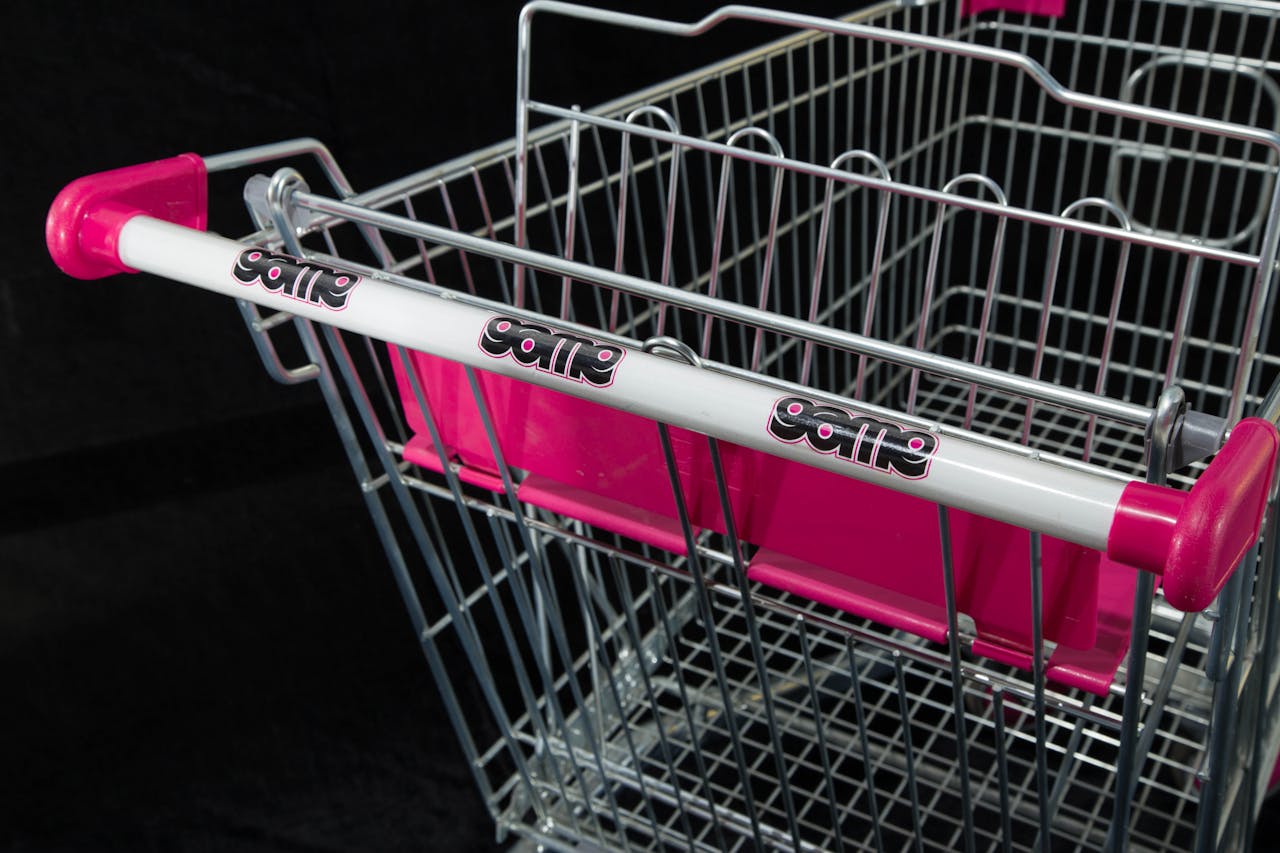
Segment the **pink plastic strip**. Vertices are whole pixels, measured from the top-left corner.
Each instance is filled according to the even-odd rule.
[[[405,445],[403,455],[406,460],[441,474],[444,470],[439,453],[426,436],[421,435],[412,437]],[[489,491],[500,493],[505,491],[501,478],[497,474],[460,464],[455,468],[459,478],[462,482],[483,488]]]
[[[748,568],[748,577],[752,580],[874,621],[882,625],[906,631],[937,643],[946,642],[946,612],[943,608],[823,567],[801,561],[778,552],[760,550]]]
[[[143,214],[203,231],[207,222],[207,182],[204,162],[197,154],[188,153],[172,158],[95,174],[78,179],[65,187],[55,199],[46,219],[46,240],[50,254],[59,268],[72,277],[89,280],[124,272],[136,272],[119,260],[117,241],[124,224],[136,215]]]
[[[939,643],[946,643],[946,608],[862,580],[773,551],[761,550],[749,565],[748,574],[751,580],[812,600]],[[1096,609],[1096,639],[1086,648],[1073,648],[1060,644],[1049,659],[1045,674],[1052,682],[1106,696],[1129,645],[1132,602],[1137,577],[1133,570],[1103,558],[1099,564]],[[973,653],[1030,671],[1032,667],[1031,645],[1014,645],[996,635],[977,637],[972,644]],[[1046,588],[1046,613],[1054,602]],[[1084,610],[1092,616],[1095,610]]]
[[[991,10],[1001,10],[1032,15],[1054,17],[1061,17],[1065,12],[1066,0],[965,0],[962,4],[962,14],[968,16]]]
[[[520,500],[641,542],[681,555],[687,555],[687,544],[678,521],[645,510],[628,503],[613,500],[536,475],[530,474],[516,490]]]

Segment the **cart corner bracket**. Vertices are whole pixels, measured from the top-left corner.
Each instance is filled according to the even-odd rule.
[[[120,260],[118,249],[119,234],[125,223],[137,215],[145,215],[204,231],[207,220],[207,174],[204,162],[197,154],[187,153],[175,157],[85,176],[70,183],[56,197],[46,219],[46,241],[51,256],[60,269],[72,277],[88,280],[134,271]]]
[[[1240,422],[1213,461],[1188,493],[1145,483],[1130,483],[1122,497],[1108,538],[1108,556],[1117,561],[1161,574],[1163,591],[1170,604],[1187,613],[1205,609],[1221,591],[1239,563],[1257,541],[1265,515],[1280,436],[1273,424],[1253,417]]]

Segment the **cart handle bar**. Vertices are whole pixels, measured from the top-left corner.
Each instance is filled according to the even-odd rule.
[[[780,398],[776,389],[648,353],[569,336],[443,296],[410,289],[383,279],[266,251],[203,232],[207,214],[204,164],[197,155],[189,155],[78,179],[61,192],[48,213],[46,235],[53,260],[72,277],[97,278],[120,271],[144,271],[559,391],[770,454],[1104,551],[1113,560],[1162,575],[1166,597],[1173,606],[1192,612],[1208,606],[1257,539],[1267,506],[1280,436],[1272,422],[1257,418],[1243,420],[1189,492],[1138,482],[1121,483],[1109,476],[1008,453],[958,436],[901,426],[855,410],[842,410],[795,397]],[[541,362],[532,343],[539,335],[560,341]],[[521,249],[530,266],[553,266],[563,260]],[[487,253],[500,255],[514,248],[494,242]],[[873,429],[879,438],[862,440]]]

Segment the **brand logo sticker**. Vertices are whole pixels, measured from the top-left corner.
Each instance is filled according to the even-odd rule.
[[[821,404],[802,397],[790,396],[777,400],[769,417],[768,432],[776,440],[790,444],[805,443],[816,452],[837,457],[851,463],[908,479],[921,479],[927,476],[939,444],[939,438],[931,432],[907,428],[871,416]]]
[[[627,352],[623,348],[600,343],[592,339],[503,316],[496,316],[488,319],[479,341],[479,348],[491,357],[499,359],[509,357],[521,366],[602,388],[612,386],[618,367]]]
[[[240,253],[232,272],[235,279],[246,286],[260,285],[266,290],[331,310],[340,311],[346,307],[352,292],[362,279],[354,274],[290,256],[271,253],[258,248],[250,248]]]

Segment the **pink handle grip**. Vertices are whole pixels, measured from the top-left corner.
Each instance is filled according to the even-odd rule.
[[[1162,575],[1164,595],[1171,605],[1186,612],[1197,612],[1206,608],[1220,592],[1238,563],[1257,540],[1266,510],[1280,437],[1273,424],[1253,417],[1237,424],[1223,448],[1188,493],[1143,483],[1132,483],[1123,492],[1108,538],[1107,554],[1111,559]]]
[[[176,157],[99,173],[80,178],[66,186],[55,199],[46,220],[46,242],[53,260],[68,275],[81,279],[96,279],[122,272],[136,272],[119,260],[117,243],[120,230],[130,218],[143,214],[200,230],[205,230],[207,219],[207,176],[203,160],[197,154],[187,153]]]

